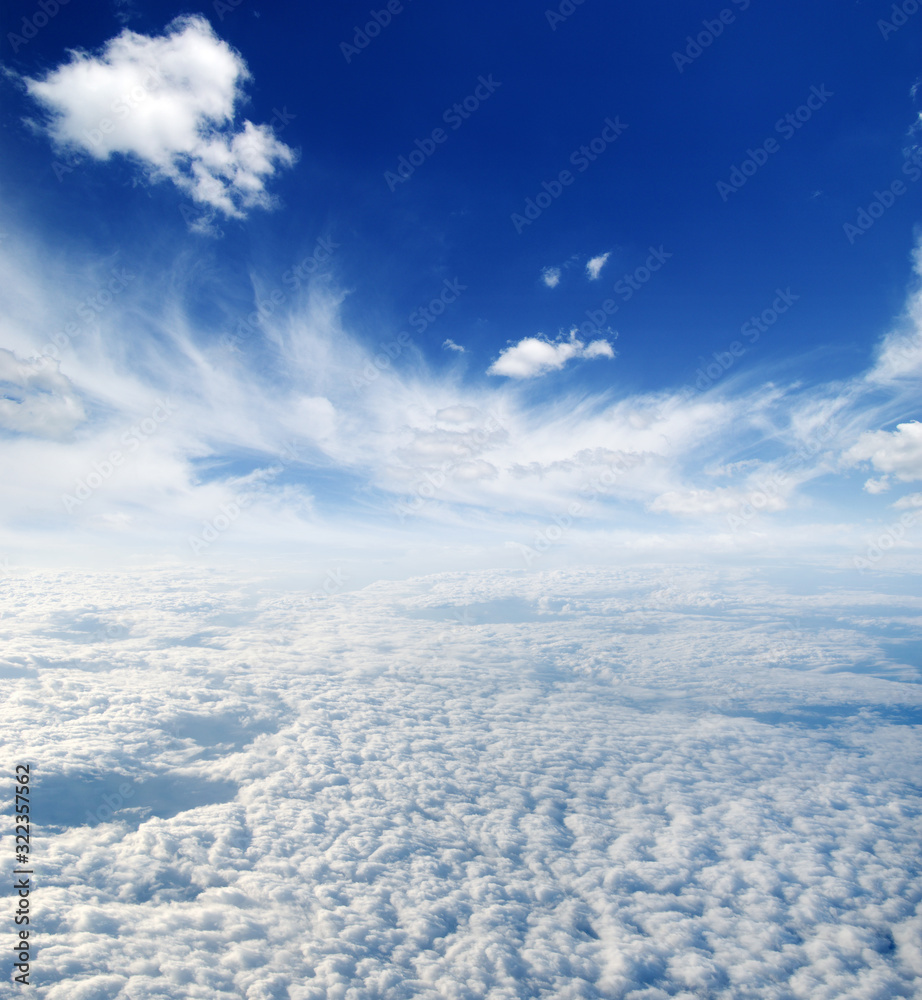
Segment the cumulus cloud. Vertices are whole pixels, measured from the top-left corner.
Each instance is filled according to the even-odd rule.
[[[899,424],[894,432],[878,431],[863,433],[846,454],[846,459],[854,464],[867,461],[878,471],[894,475],[897,479],[906,482],[922,479],[922,422],[913,421]],[[878,492],[872,487],[869,492]]]
[[[550,288],[555,288],[559,284],[561,277],[561,269],[558,267],[552,267],[550,266],[543,269],[542,274],[542,279],[545,285]]]
[[[118,153],[138,163],[151,181],[169,180],[195,201],[229,217],[242,217],[248,209],[272,204],[265,184],[282,168],[295,162],[295,152],[275,137],[272,128],[247,121],[235,125],[235,108],[244,99],[243,84],[251,77],[241,56],[216,36],[207,19],[195,14],[175,19],[162,36],[149,37],[126,29],[106,44],[98,55],[73,50],[69,60],[40,79],[25,79],[29,94],[49,112],[45,127],[57,146],[103,161]]]
[[[917,903],[919,669],[897,639],[922,608],[913,594],[839,591],[797,575],[791,594],[760,571],[681,567],[447,573],[323,592],[326,566],[301,563],[297,579],[171,567],[116,573],[27,573],[5,582],[3,668],[16,730],[0,736],[7,757],[38,762],[33,795],[42,817],[40,996],[55,1000],[123,995],[145,1000],[174,995],[304,1000],[413,991],[420,996],[541,997],[846,996],[859,1000],[912,996],[920,969]]]
[[[461,353],[466,353],[466,348],[456,343],[448,337],[442,344],[443,349],[450,350]]]
[[[870,478],[863,484],[863,489],[870,494],[878,494],[886,492],[890,489],[890,483],[888,475],[877,478]]]
[[[569,361],[581,358],[614,358],[616,354],[607,340],[595,340],[586,345],[571,332],[569,339],[553,342],[535,337],[526,337],[513,346],[504,349],[488,369],[486,373],[520,379],[535,377],[551,371],[562,369]]]
[[[610,256],[610,252],[605,252],[607,253],[594,257],[587,262],[586,269],[590,280],[597,280],[602,269]]]

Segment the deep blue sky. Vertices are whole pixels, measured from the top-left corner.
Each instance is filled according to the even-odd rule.
[[[675,256],[646,289],[618,313],[619,373],[606,368],[583,377],[649,387],[680,379],[699,354],[722,348],[749,314],[769,305],[775,286],[789,286],[802,297],[796,309],[774,330],[766,352],[788,353],[819,342],[837,346],[828,364],[849,369],[902,305],[920,187],[853,246],[841,230],[876,189],[898,177],[916,109],[908,93],[918,71],[919,28],[913,21],[884,41],[876,23],[887,4],[728,4],[736,19],[698,59],[678,73],[671,54],[723,8],[715,2],[609,6],[589,0],[551,31],[544,4],[467,4],[457,10],[410,0],[379,37],[347,64],[340,48],[368,18],[368,4],[261,4],[246,0],[234,10],[218,12],[212,4],[137,3],[129,27],[155,35],[177,14],[201,12],[244,57],[253,75],[247,118],[269,122],[276,107],[296,116],[278,135],[302,151],[301,163],[274,185],[285,210],[226,226],[221,252],[239,266],[285,267],[319,234],[330,232],[348,249],[339,262],[355,316],[398,325],[446,278],[458,277],[469,290],[430,333],[434,344],[448,335],[487,354],[507,339],[565,328],[599,305],[615,279],[644,261],[648,245],[662,245]],[[172,188],[137,191],[124,164],[88,164],[56,183],[46,141],[22,128],[23,105],[5,87],[5,182],[43,222],[143,256],[151,229],[172,221],[179,240],[185,229]],[[120,30],[114,15],[69,5],[15,57],[6,39],[5,64],[28,76],[59,64],[69,47],[95,49]],[[563,168],[572,151],[599,134],[608,116],[619,116],[630,128],[532,225],[517,235],[509,217]],[[726,204],[714,185],[774,131],[775,123],[823,83],[835,96]],[[491,74],[502,86],[393,194],[382,175],[441,122],[443,110],[472,92],[480,74]],[[613,254],[598,284],[568,280],[553,293],[535,294],[541,267],[610,250]]]

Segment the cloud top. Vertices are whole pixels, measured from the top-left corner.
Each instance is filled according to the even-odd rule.
[[[140,163],[150,181],[169,180],[195,201],[230,217],[243,217],[249,208],[271,206],[266,184],[282,167],[293,165],[295,152],[277,139],[270,127],[246,121],[235,127],[235,108],[244,98],[242,86],[251,76],[241,56],[215,35],[208,21],[199,15],[174,19],[163,36],[149,37],[126,29],[108,42],[97,56],[75,49],[69,60],[40,79],[26,79],[27,92],[48,111],[47,132],[58,147],[85,154],[103,162],[118,153]]]

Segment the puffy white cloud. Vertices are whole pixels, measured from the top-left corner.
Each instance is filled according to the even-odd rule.
[[[591,280],[597,280],[602,269],[610,256],[610,252],[591,258],[587,263],[586,268],[588,276]]]
[[[197,202],[231,217],[242,217],[248,209],[272,204],[265,185],[281,167],[293,164],[296,154],[276,137],[270,127],[246,121],[235,126],[235,108],[241,101],[249,73],[242,57],[216,36],[207,19],[193,14],[175,19],[162,36],[149,37],[126,29],[107,43],[98,55],[72,50],[70,61],[49,72],[43,79],[26,79],[27,91],[50,113],[45,127],[57,145],[104,161],[116,153],[138,161],[151,181],[168,179]]]
[[[543,269],[542,274],[542,279],[545,285],[550,288],[555,288],[559,284],[561,277],[561,268],[549,266]]]
[[[871,463],[876,470],[893,475],[900,480],[906,482],[922,479],[922,424],[918,421],[898,424],[895,431],[876,431],[863,433],[856,443],[846,452],[846,459],[854,464],[866,461]]]
[[[600,339],[586,345],[571,332],[569,339],[553,342],[535,337],[526,337],[514,345],[503,350],[487,370],[487,374],[500,375],[519,379],[530,378],[563,368],[569,361],[581,358],[615,357],[615,353],[608,341]]]
[[[859,1000],[913,995],[921,933],[914,884],[918,841],[915,776],[920,745],[919,668],[896,640],[922,612],[922,598],[868,590],[838,591],[798,568],[790,594],[766,572],[677,566],[563,571],[448,573],[412,580],[392,579],[314,600],[326,567],[301,562],[298,579],[166,567],[105,574],[26,573],[3,586],[4,661],[16,731],[0,738],[5,754],[41,762],[32,794],[42,825],[40,994],[44,997],[274,997],[397,995],[510,997],[849,996]]]
[[[888,475],[877,478],[870,478],[863,484],[863,489],[870,494],[878,494],[886,492],[890,489],[890,483]]]
[[[466,353],[466,348],[456,343],[448,337],[442,344],[443,349],[450,350],[461,353]]]

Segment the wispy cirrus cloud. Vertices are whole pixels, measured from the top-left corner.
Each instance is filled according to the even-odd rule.
[[[52,358],[36,358],[90,288],[103,286],[112,264],[108,258],[76,275],[31,237],[12,234],[0,250],[0,304],[7,319],[3,456],[19,473],[0,501],[9,532],[0,542],[8,546],[28,523],[34,547],[65,532],[117,544],[149,538],[183,551],[184,539],[245,493],[253,502],[233,527],[233,537],[267,545],[293,538],[383,539],[381,522],[399,532],[393,505],[412,506],[415,530],[468,532],[475,523],[490,537],[516,537],[528,519],[552,517],[580,498],[581,511],[567,538],[597,546],[615,530],[631,532],[632,545],[705,545],[727,534],[727,518],[754,499],[759,519],[745,522],[772,538],[802,539],[806,485],[831,477],[843,485],[854,466],[868,462],[895,487],[916,473],[916,424],[901,418],[912,399],[911,379],[883,387],[860,372],[847,382],[808,386],[743,369],[708,392],[686,392],[675,386],[648,392],[576,391],[547,376],[581,360],[613,356],[608,342],[527,337],[505,348],[486,379],[453,363],[434,371],[411,344],[387,369],[374,369],[375,348],[343,324],[344,294],[325,280],[305,287],[277,312],[259,319],[252,337],[229,351],[219,334],[198,325],[181,293],[182,258],[125,287],[97,319]],[[176,410],[147,434],[131,430],[157,412],[158,400],[173,400]],[[89,498],[61,506],[89,477],[100,479]],[[114,448],[126,460],[104,477]],[[253,302],[266,299],[266,290],[254,276]],[[783,484],[767,493],[764,484],[779,471]],[[378,372],[374,380],[352,378],[370,367]],[[689,518],[709,528],[690,533]],[[839,523],[849,507],[840,496]],[[837,525],[837,545],[849,536]],[[44,311],[35,323],[32,303]]]

